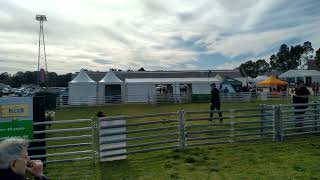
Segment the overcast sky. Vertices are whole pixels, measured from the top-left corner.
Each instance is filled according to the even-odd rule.
[[[148,70],[219,69],[233,69],[245,60],[261,58],[269,58],[271,54],[276,52],[281,44],[294,45],[308,40],[312,42],[314,49],[320,48],[320,0],[314,0],[158,0],[51,0],[0,0],[0,72],[8,71],[12,73],[18,71],[36,70],[37,66],[38,38],[39,25],[35,18],[35,14],[46,14],[48,20],[45,24],[45,32],[48,66],[48,70],[61,73],[78,71],[82,68],[104,71],[110,68],[125,69],[136,69],[143,67]]]

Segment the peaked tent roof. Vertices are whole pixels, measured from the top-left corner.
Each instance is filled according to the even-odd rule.
[[[223,80],[222,83],[225,84],[240,85],[242,85],[242,82],[236,79],[231,78],[227,78]]]
[[[258,76],[252,80],[255,82],[255,83],[263,81],[267,79],[269,77],[267,76],[263,76],[265,75],[261,76]]]
[[[265,80],[257,83],[257,85],[264,86],[274,86],[281,85],[285,85],[289,84],[287,82],[276,79],[274,76],[271,76],[269,77]]]
[[[314,70],[290,70],[278,76],[281,78],[288,77],[298,77],[313,76],[320,76],[320,71]]]
[[[220,82],[220,81],[213,77],[208,77],[210,78],[143,78],[131,79],[127,79],[126,78],[125,83],[148,83],[155,84],[160,83],[158,84],[165,83],[201,83],[205,83]]]
[[[72,83],[95,83],[95,81],[91,79],[83,69],[81,69],[79,74],[71,81],[69,82]]]
[[[117,77],[123,81],[125,81],[125,79],[140,78],[202,78],[213,77],[217,74],[218,74],[223,77],[229,77],[233,78],[238,77],[242,77],[239,70],[181,70],[177,71],[114,71],[114,73]],[[95,81],[99,81],[105,76],[107,72],[98,72],[89,71],[85,72]],[[72,74],[72,78],[73,78],[78,74]]]
[[[218,74],[213,78],[215,78],[220,81],[223,81],[225,79],[223,77]]]
[[[100,83],[111,84],[120,84],[124,82],[118,78],[114,73],[113,71],[109,70],[107,74],[99,81]]]

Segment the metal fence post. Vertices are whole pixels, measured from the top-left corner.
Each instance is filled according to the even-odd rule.
[[[281,141],[283,140],[282,133],[282,124],[281,105],[279,106],[273,106],[273,110],[274,124],[274,135],[273,140],[276,141]]]
[[[273,126],[273,141],[277,140],[276,139],[276,122],[277,124],[276,117],[276,107],[274,106],[272,106],[272,112]]]
[[[230,138],[233,138],[229,140],[229,143],[234,143],[236,141],[235,138],[235,127],[234,129],[235,122],[230,122]]]
[[[319,111],[320,113],[319,108],[318,102],[314,102],[313,108],[314,110],[314,126],[313,131],[317,131],[318,129],[317,124],[318,126],[319,116]]]
[[[179,119],[178,117],[179,123],[179,146],[181,150],[184,150],[186,145],[185,140],[185,125],[184,110],[181,110],[181,108],[178,112]]]
[[[284,140],[283,131],[283,121],[282,123],[283,119],[282,114],[283,107],[282,109],[282,104],[280,104],[279,109],[279,116],[278,114],[279,118],[279,140],[282,141]]]
[[[99,119],[97,118],[92,118],[92,146],[93,156],[94,164],[96,165],[99,161],[99,156],[100,158],[99,153]]]
[[[92,154],[93,158],[94,176],[98,179],[100,179],[100,168],[99,164],[100,158],[99,136],[99,119],[95,117],[93,118],[92,119]]]
[[[260,110],[261,115],[260,124],[261,128],[260,131],[261,135],[259,136],[263,136],[264,130],[264,125],[265,117],[264,119],[265,110],[265,106],[262,104],[260,104],[261,112]]]

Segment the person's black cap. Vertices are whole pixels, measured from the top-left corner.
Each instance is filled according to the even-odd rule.
[[[216,84],[215,83],[211,83],[210,86],[216,86]]]

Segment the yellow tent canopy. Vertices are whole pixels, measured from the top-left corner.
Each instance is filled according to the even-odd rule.
[[[266,80],[256,83],[258,84],[256,85],[265,86],[278,86],[283,85],[281,86],[288,85],[288,83],[284,81],[282,81],[278,79],[273,76],[268,77]]]

